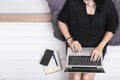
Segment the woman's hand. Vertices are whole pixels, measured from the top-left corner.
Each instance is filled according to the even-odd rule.
[[[77,41],[75,39],[75,42],[72,38],[67,41],[69,45],[72,49],[74,52],[80,52],[82,49],[81,44]]]
[[[99,60],[101,56],[103,49],[105,46],[109,41],[112,37],[113,35],[113,33],[109,31],[107,31],[104,36],[102,40],[99,44],[98,47],[95,48],[92,53],[91,60],[94,61]]]
[[[94,48],[92,52],[91,59],[89,60],[94,61],[99,61],[99,59],[100,59],[102,54],[103,48],[99,47],[95,47],[97,48]]]

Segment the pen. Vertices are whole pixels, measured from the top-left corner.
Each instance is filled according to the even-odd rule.
[[[53,57],[57,66],[58,66],[58,64],[55,56],[53,52]]]

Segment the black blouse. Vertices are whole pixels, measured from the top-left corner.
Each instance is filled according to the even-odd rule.
[[[119,23],[118,16],[117,12],[116,11],[115,7],[112,1],[110,0],[105,0],[104,4],[99,8],[100,7],[96,7],[96,10],[91,22],[89,22],[89,18],[86,10],[85,3],[84,4],[83,0],[67,0],[63,8],[59,14],[58,15],[58,20],[63,22],[67,24],[68,26],[69,31],[71,35],[74,39],[79,41],[82,46],[87,47],[96,47],[101,41],[102,40],[104,35],[106,31],[109,31],[113,33],[114,34],[116,30]]]
[[[95,15],[88,14],[89,25],[91,23],[93,19],[93,17]]]

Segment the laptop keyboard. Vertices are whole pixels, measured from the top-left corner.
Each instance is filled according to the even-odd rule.
[[[91,56],[69,56],[69,60],[68,65],[87,65],[100,66],[101,65],[101,61],[100,60],[98,61],[90,61]]]

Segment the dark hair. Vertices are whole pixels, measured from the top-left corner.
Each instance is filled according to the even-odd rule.
[[[95,4],[96,2],[97,7],[101,8],[105,1],[106,0],[94,0]]]

